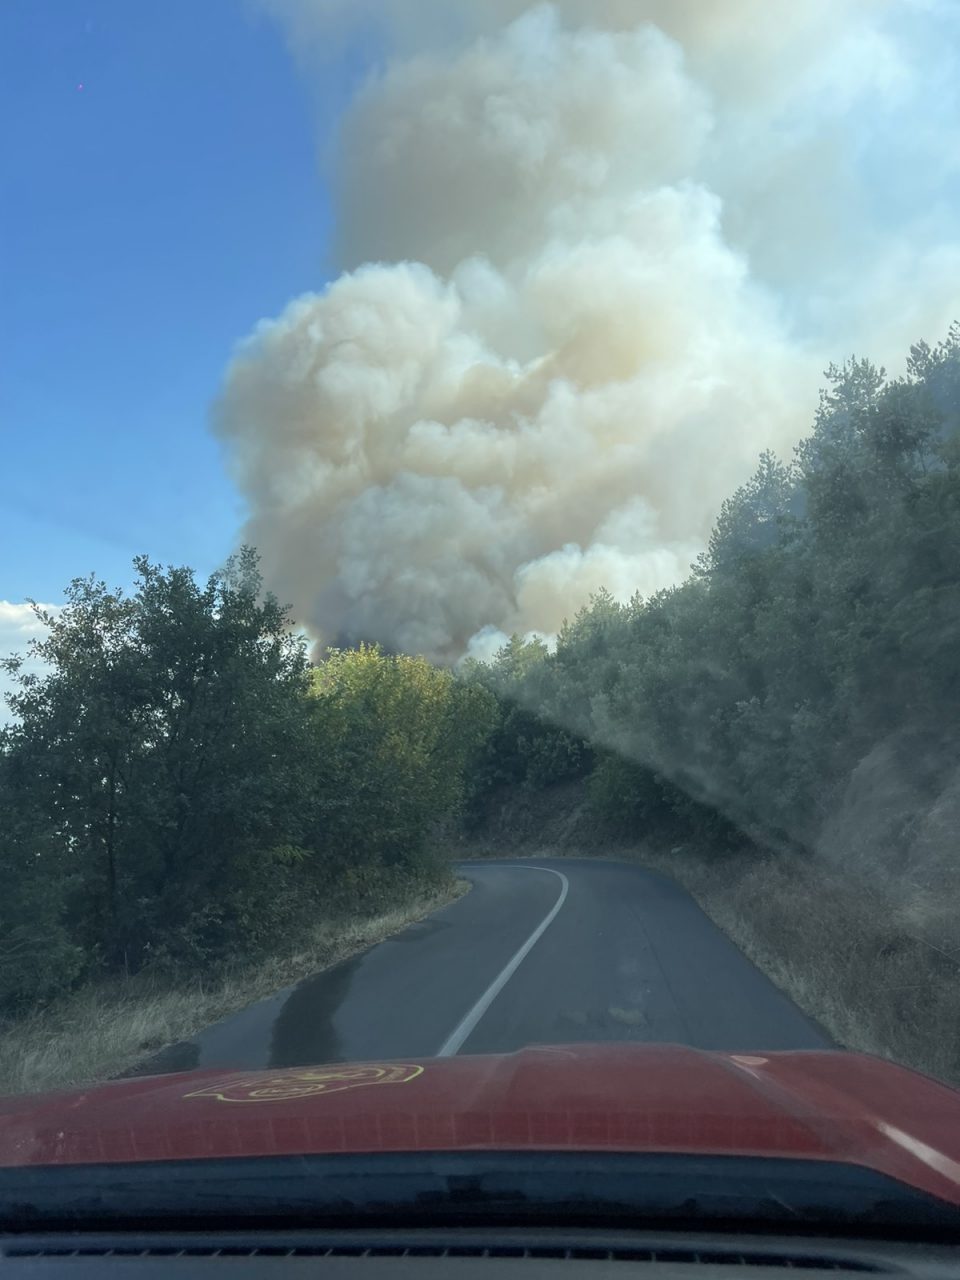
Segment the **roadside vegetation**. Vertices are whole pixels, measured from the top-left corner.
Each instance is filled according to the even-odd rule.
[[[292,938],[278,938],[275,952],[259,960],[220,966],[210,974],[182,972],[175,976],[153,967],[132,975],[90,979],[36,1009],[9,1020],[0,1039],[0,1093],[32,1092],[77,1086],[143,1070],[187,1070],[194,1066],[189,1039],[202,1029],[257,1000],[271,995],[379,942],[451,901],[469,887],[463,881],[405,895],[397,906],[377,908],[370,903],[351,914],[315,920],[310,927]]]
[[[495,711],[492,697],[418,658],[387,655],[374,647],[330,652],[313,667],[285,609],[263,591],[255,554],[247,549],[203,586],[188,569],[158,567],[140,558],[136,590],[128,596],[91,578],[74,581],[27,663],[8,662],[17,685],[9,700],[15,718],[0,735],[0,928],[0,1088],[80,1080],[122,1068],[166,1034],[186,1035],[217,1015],[281,984],[279,973],[309,971],[383,933],[383,920],[399,924],[455,892],[448,862],[431,847],[432,830],[460,806],[467,767]]]
[[[681,586],[622,604],[603,591],[563,627],[553,649],[536,637],[514,637],[491,663],[466,662],[454,673],[371,647],[329,652],[313,667],[286,611],[263,591],[254,551],[246,550],[204,586],[188,571],[137,561],[138,585],[129,597],[89,578],[75,581],[36,649],[37,668],[7,663],[18,682],[0,744],[0,1004],[8,1043],[32,1044],[74,1020],[103,994],[195,993],[185,1011],[157,1016],[109,1052],[61,1070],[0,1065],[8,1080],[81,1079],[199,1025],[260,990],[250,973],[282,986],[278,968],[298,954],[317,964],[316,922],[335,932],[450,891],[449,854],[458,830],[470,850],[624,853],[676,876],[763,968],[846,1045],[882,1053],[960,1082],[960,732],[960,326],[939,347],[914,346],[905,377],[891,381],[865,360],[832,369],[813,430],[787,462],[765,454],[751,480],[724,504],[706,550]],[[523,832],[524,813],[541,813],[534,836]]]

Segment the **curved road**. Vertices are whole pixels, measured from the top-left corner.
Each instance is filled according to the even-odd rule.
[[[831,1047],[831,1041],[705,916],[686,891],[669,879],[630,865],[604,861],[565,859],[464,863],[458,869],[474,885],[467,895],[386,941],[229,1018],[143,1065],[151,1071],[215,1067],[248,1069],[305,1065],[322,1062],[514,1051],[529,1044],[589,1041],[676,1042],[705,1049],[766,1050]]]

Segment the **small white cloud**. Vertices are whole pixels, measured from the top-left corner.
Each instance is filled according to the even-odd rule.
[[[29,639],[41,636],[45,629],[42,623],[36,616],[33,605],[26,603],[15,603],[0,599],[0,651],[4,651],[12,645],[18,647],[25,645]],[[41,603],[40,609],[56,613],[59,606]]]
[[[31,640],[43,638],[46,628],[36,616],[33,607],[27,603],[15,603],[0,599],[0,659],[16,655],[26,655]],[[9,721],[11,717],[4,696],[15,687],[4,671],[0,671],[0,725]],[[41,608],[52,613],[56,613],[60,606],[42,603]],[[40,664],[29,660],[24,669],[39,670]]]

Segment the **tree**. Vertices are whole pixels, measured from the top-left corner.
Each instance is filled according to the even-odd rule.
[[[505,784],[520,783],[535,789],[585,774],[589,767],[591,754],[586,744],[571,728],[568,717],[553,723],[549,709],[553,670],[547,645],[538,636],[523,638],[515,634],[497,653],[492,663],[466,662],[461,671],[461,680],[467,688],[481,688],[494,698],[494,723],[468,780],[471,815],[478,818],[487,792]]]
[[[960,757],[954,729],[960,704],[960,337],[958,324],[938,347],[914,346],[905,377],[891,381],[865,359],[830,368],[813,430],[787,464],[765,453],[753,477],[723,504],[706,550],[686,583],[624,607],[602,591],[561,630],[555,652],[524,662],[516,643],[504,657],[509,681],[493,665],[471,677],[510,688],[511,704],[524,709],[526,738],[563,729],[594,747],[593,806],[620,827],[640,828],[668,810],[711,839],[729,837],[730,825],[771,846],[814,847],[826,816],[860,760],[888,737],[911,743],[925,758],[915,766],[931,793]],[[505,761],[520,758],[515,745],[503,744]]]
[[[336,869],[328,878],[341,886],[377,884],[384,874],[420,875],[430,864],[428,837],[437,823],[460,809],[466,775],[492,726],[493,701],[482,689],[458,682],[450,672],[433,666],[423,658],[384,654],[378,646],[361,645],[357,650],[331,650],[313,674],[314,727],[318,776],[316,822],[311,838],[320,855],[318,866]]]
[[[0,1006],[35,1005],[70,984],[84,970],[83,950],[70,940],[65,921],[68,898],[75,886],[71,882],[62,849],[50,824],[36,808],[30,777],[0,739],[0,813],[4,814],[0,837]]]
[[[7,736],[8,764],[30,778],[30,804],[42,816],[75,888],[67,905],[66,921],[73,939],[108,968],[137,966],[155,953],[175,954],[181,944],[208,956],[224,955],[243,936],[243,947],[251,946],[249,902],[273,891],[272,850],[296,846],[302,832],[309,787],[307,669],[304,641],[292,633],[288,612],[264,593],[254,552],[246,548],[201,587],[186,568],[162,568],[138,557],[135,593],[128,597],[91,578],[72,582],[62,611],[44,618],[49,634],[31,646],[41,672],[31,674],[15,659],[5,664],[18,682],[8,701],[17,719]]]

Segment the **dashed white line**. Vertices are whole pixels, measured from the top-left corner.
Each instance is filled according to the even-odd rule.
[[[556,876],[561,882],[562,888],[555,905],[453,1031],[438,1050],[437,1057],[453,1056],[458,1052],[494,1000],[558,914],[568,894],[569,882],[565,875],[550,868],[529,866],[521,869],[542,871]]]

